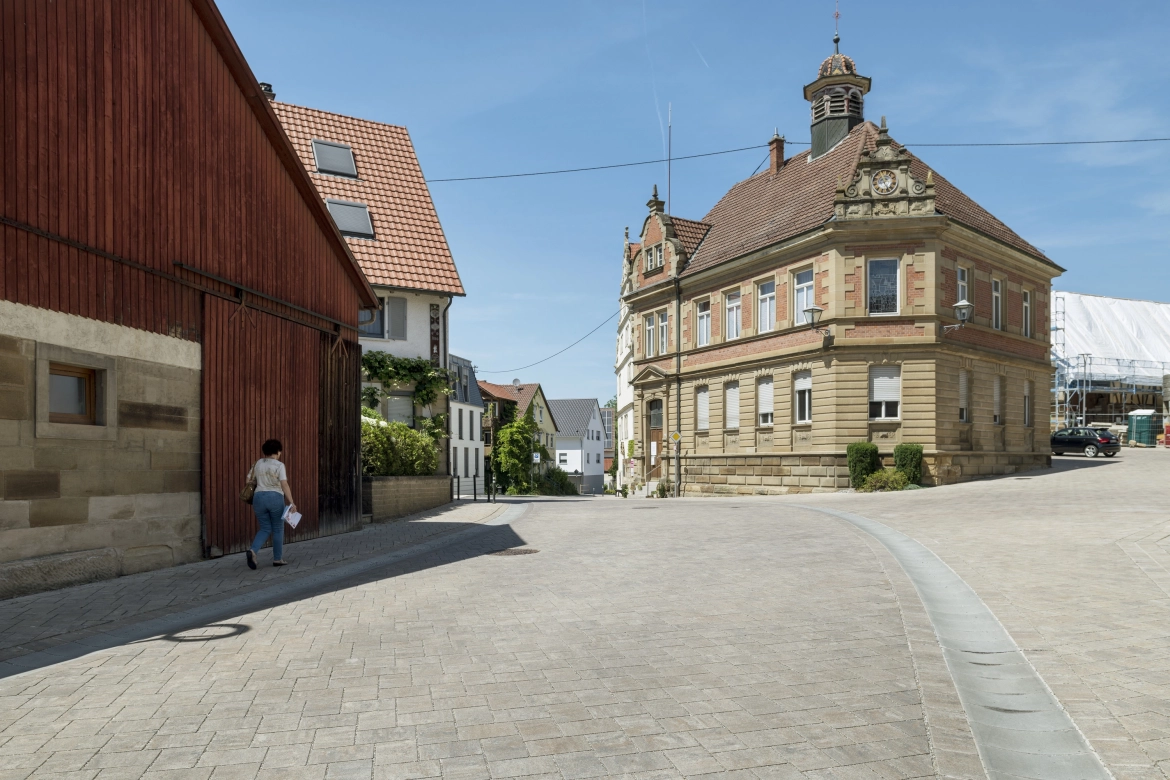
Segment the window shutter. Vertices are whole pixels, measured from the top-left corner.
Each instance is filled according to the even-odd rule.
[[[773,381],[772,377],[766,377],[760,379],[758,383],[757,404],[758,402],[758,413],[771,413],[773,410]]]
[[[965,370],[960,370],[959,375],[959,408],[968,408],[969,391],[968,380],[968,372]]]
[[[401,422],[413,427],[413,401],[411,396],[392,395],[386,398],[387,408],[386,420],[393,422]]]
[[[386,305],[389,323],[389,338],[394,339],[403,340],[407,338],[407,323],[406,310],[407,300],[404,298],[386,298]]]
[[[812,390],[811,371],[806,370],[804,371],[796,372],[794,375],[794,391]]]
[[[993,384],[993,400],[994,412],[998,422],[1002,415],[1002,396],[1003,376],[995,376]]]
[[[870,366],[870,401],[900,401],[900,366]]]
[[[738,382],[730,382],[725,387],[725,407],[724,411],[725,423],[725,427],[731,429],[739,429],[739,386]]]
[[[699,388],[696,392],[697,420],[697,430],[709,430],[709,394],[708,387],[704,386]]]

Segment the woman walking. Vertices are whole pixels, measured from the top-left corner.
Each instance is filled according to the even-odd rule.
[[[288,482],[285,465],[281,462],[282,444],[278,439],[269,439],[262,444],[263,457],[252,466],[250,479],[255,481],[255,490],[252,503],[258,523],[258,532],[247,554],[247,565],[253,570],[257,569],[257,554],[271,534],[273,541],[273,566],[287,565],[283,558],[284,513],[286,499],[291,513],[297,510]]]

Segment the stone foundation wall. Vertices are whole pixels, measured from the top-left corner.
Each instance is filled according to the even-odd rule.
[[[757,454],[707,456],[683,456],[683,495],[774,495],[796,493],[831,492],[850,487],[846,453],[822,453],[817,455]],[[1005,475],[1051,467],[1051,455],[1046,453],[948,452],[924,454],[922,485],[954,484],[986,476]],[[663,475],[673,475],[671,456],[664,456],[662,466]],[[882,455],[883,466],[893,468],[893,455]]]
[[[392,477],[367,477],[362,477],[362,498],[363,514],[372,516],[374,522],[388,521],[444,505],[451,501],[452,479],[446,476]]]
[[[201,556],[200,345],[191,342],[0,300],[0,598],[198,560]],[[56,423],[49,416],[50,366],[54,363],[93,369],[97,386],[97,418],[94,424]]]

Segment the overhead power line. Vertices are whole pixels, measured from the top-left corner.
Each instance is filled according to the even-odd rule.
[[[587,338],[615,317],[620,312],[616,311],[601,323],[575,342],[545,358],[525,366],[511,369],[490,371],[482,370],[477,370],[477,374],[486,374],[507,373],[524,370],[548,361],[575,346]]]
[[[916,143],[901,144],[909,148],[1005,147],[1065,146],[1170,142],[1170,137],[1153,138],[1092,140],[1013,142]],[[557,175],[660,164],[668,162],[667,158],[651,160],[544,171],[475,176],[428,179],[427,183],[460,182]],[[768,143],[732,149],[673,157],[673,161],[708,157],[766,148]],[[798,146],[810,146],[809,142],[791,142],[787,145]]]

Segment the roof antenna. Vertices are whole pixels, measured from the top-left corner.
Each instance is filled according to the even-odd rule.
[[[835,27],[835,32],[833,40],[835,48],[835,53],[839,55],[839,43],[840,39],[839,32],[839,20],[840,16],[839,7],[839,0],[836,0],[834,17]]]

